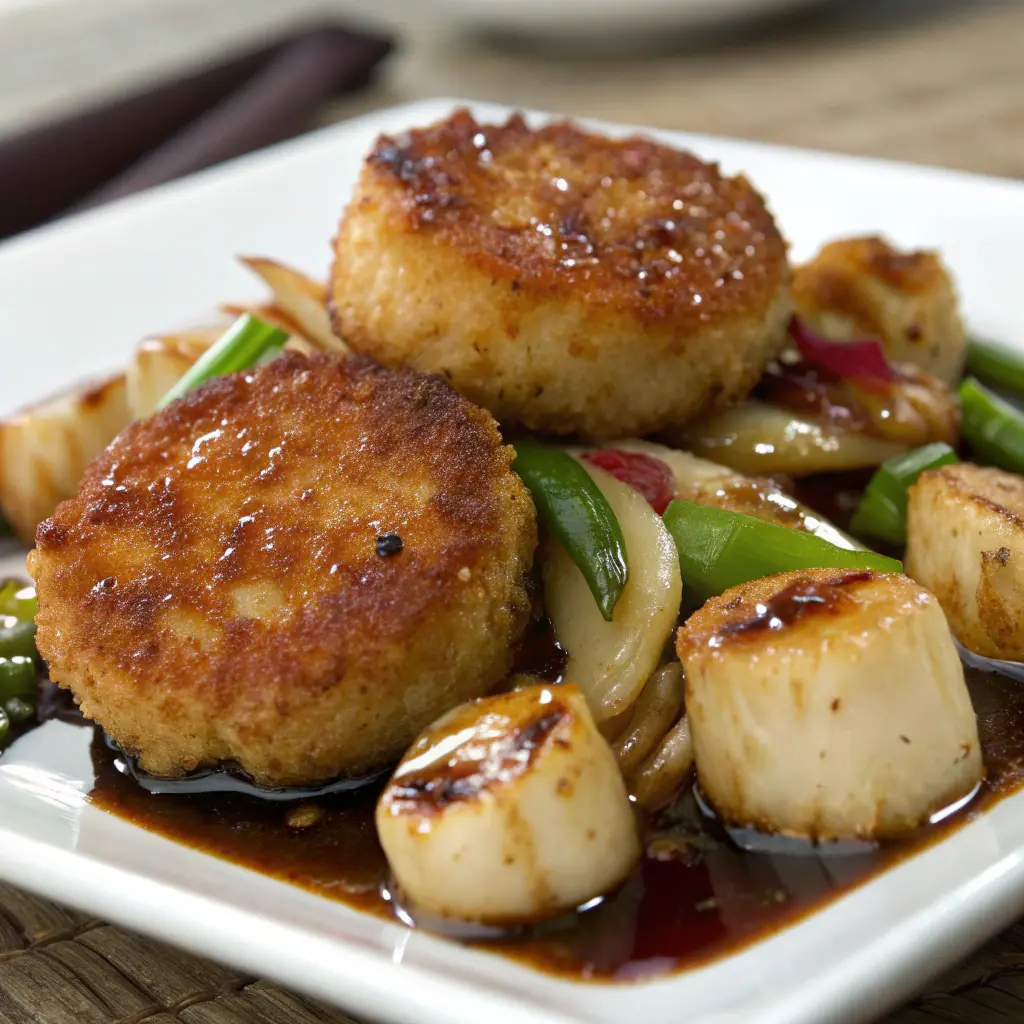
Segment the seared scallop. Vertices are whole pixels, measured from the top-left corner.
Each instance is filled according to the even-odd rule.
[[[908,573],[936,594],[958,639],[969,649],[985,656],[1024,662],[1024,478],[1002,470],[961,463],[923,473],[909,491],[908,504],[906,568]]]
[[[950,274],[937,253],[928,251],[902,252],[877,236],[843,239],[826,245],[811,261],[795,269],[793,289],[797,312],[806,322],[827,337],[844,340],[867,337],[881,339],[890,361],[912,363],[950,385],[961,377],[966,351],[965,331],[959,314],[957,294]]]
[[[903,575],[814,568],[767,577],[728,590],[687,619],[676,644],[686,672],[686,703],[700,788],[726,822],[809,838],[873,838],[895,835],[924,823],[932,814],[969,794],[984,775],[977,726],[958,654],[936,597]]]
[[[448,709],[493,687],[508,671],[511,649],[527,619],[525,582],[536,541],[535,513],[490,415],[468,403],[441,381],[410,371],[392,373],[361,359],[286,354],[258,370],[218,378],[122,433],[87,471],[80,492],[39,527],[30,565],[39,591],[38,644],[56,682],[73,691],[83,710],[154,775],[177,776],[204,765],[233,760],[263,785],[299,784],[370,770],[394,761],[424,726]]]
[[[617,887],[635,867],[640,851],[636,822],[615,757],[596,728],[584,698],[576,686],[533,686],[470,703],[447,715],[420,736],[399,765],[378,804],[376,818],[379,837],[400,890],[410,912],[493,925],[521,924],[570,910]]]
[[[744,177],[731,178],[692,155],[637,136],[616,141],[563,122],[532,130],[519,115],[502,125],[482,125],[463,109],[445,121],[400,137],[378,139],[340,226],[329,293],[335,331],[351,346],[389,366],[409,365],[445,375],[457,389],[500,419],[549,433],[599,437],[648,433],[743,399],[783,343],[791,306],[785,245],[762,199]]]

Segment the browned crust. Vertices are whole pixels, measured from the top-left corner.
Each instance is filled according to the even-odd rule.
[[[812,262],[794,269],[793,294],[797,307],[809,315],[831,312],[847,316],[864,335],[885,337],[885,324],[881,321],[882,306],[864,283],[865,278],[876,280],[909,296],[926,294],[945,273],[937,253],[930,251],[900,252],[879,236],[840,240],[826,245]]]
[[[446,120],[396,138],[382,135],[368,159],[356,202],[375,202],[387,195],[398,229],[429,236],[433,243],[456,249],[470,266],[536,298],[568,295],[656,322],[670,320],[702,330],[723,320],[765,315],[787,275],[786,246],[760,196],[745,177],[724,177],[717,167],[689,154],[638,136],[614,140],[563,121],[532,130],[518,113],[502,125],[479,124],[467,110],[457,110]]]
[[[244,734],[246,707],[285,717],[310,697],[324,696],[342,679],[388,674],[443,616],[469,598],[471,576],[518,563],[512,553],[533,535],[533,510],[491,416],[462,399],[440,380],[411,371],[389,372],[364,359],[287,354],[257,371],[217,378],[151,418],[131,425],[87,470],[80,492],[38,528],[33,560],[40,598],[38,642],[56,680],[90,692],[108,673],[129,682],[133,699],[155,702],[169,713],[195,699],[212,717],[231,711]],[[238,584],[266,586],[283,595],[283,614],[268,619],[238,615],[232,601]],[[405,545],[399,554],[381,558],[375,551],[378,534],[399,532]],[[168,614],[199,623],[192,640],[167,628]],[[526,609],[507,608],[510,640]],[[254,717],[253,731],[266,730],[266,718]]]
[[[710,648],[719,649],[733,643],[745,643],[751,634],[746,628],[758,619],[767,603],[794,585],[806,582],[832,589],[853,599],[856,592],[881,580],[900,579],[890,574],[845,568],[797,570],[751,581],[733,588],[711,599],[688,618],[677,634],[676,649],[682,661]],[[835,612],[835,601],[827,600],[821,603],[807,606],[797,620],[784,626],[786,632]]]
[[[992,513],[1013,528],[1018,529],[1024,526],[1024,482],[1019,475],[992,467],[983,467],[968,463],[958,463],[927,471],[921,477],[938,478],[957,492],[958,499],[973,504]]]

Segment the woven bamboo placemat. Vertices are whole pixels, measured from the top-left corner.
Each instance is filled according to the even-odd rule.
[[[1024,3],[864,0],[783,20],[760,40],[694,45],[686,54],[598,58],[577,55],[541,56],[514,45],[456,43],[418,27],[383,83],[324,111],[324,122],[399,101],[441,94],[469,96],[586,115],[930,163],[1024,178]],[[351,1017],[265,981],[250,978],[0,883],[0,1024],[354,1024]],[[886,1019],[885,1024],[1007,1024],[1024,1021],[1024,926],[1021,922],[927,988],[924,995]]]

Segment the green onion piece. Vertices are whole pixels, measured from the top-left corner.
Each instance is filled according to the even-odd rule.
[[[0,616],[13,616],[20,620],[29,621],[34,620],[37,607],[35,590],[33,586],[16,579],[10,579],[0,582]]]
[[[0,658],[0,705],[11,699],[18,698],[35,701],[37,696],[36,665],[30,657],[15,656]]]
[[[10,723],[7,714],[1,706],[0,708],[0,749],[3,748],[7,740],[10,728]]]
[[[625,541],[618,520],[600,489],[587,472],[576,460],[564,452],[531,439],[515,443],[516,456],[513,467],[532,494],[540,520],[562,545],[583,575],[605,620],[611,621],[615,606],[624,588],[628,574]]]
[[[962,417],[962,434],[970,443],[972,448],[983,460],[1013,472],[1024,473],[1024,414],[970,376],[962,382],[959,389]]]
[[[12,725],[19,725],[29,720],[35,716],[36,712],[36,705],[21,698],[16,697],[6,701],[3,705],[3,709]]]
[[[158,404],[159,410],[213,377],[251,368],[269,351],[284,345],[288,338],[286,332],[249,314],[245,314],[239,318],[164,396]]]
[[[906,540],[907,492],[923,472],[959,461],[956,453],[948,444],[937,442],[890,458],[874,473],[865,490],[850,523],[854,533],[880,539],[894,545],[904,544]]]
[[[880,572],[903,572],[899,561],[872,552],[842,549],[811,534],[735,512],[678,500],[670,503],[663,518],[678,548],[685,591],[703,601],[732,587],[751,580],[787,571],[808,568],[837,568],[868,569]]]
[[[1024,351],[992,342],[972,339],[968,341],[966,365],[967,372],[991,384],[1024,393]]]
[[[0,616],[0,659],[28,658],[32,659],[38,657],[35,645],[35,638],[36,628],[34,622],[27,620],[20,620],[13,616]]]

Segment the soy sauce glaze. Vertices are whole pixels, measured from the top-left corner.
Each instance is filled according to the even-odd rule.
[[[967,671],[989,777],[969,806],[899,842],[837,851],[797,841],[783,842],[774,853],[744,853],[701,810],[690,792],[659,820],[648,823],[646,854],[637,872],[616,895],[563,930],[483,945],[551,973],[578,979],[626,980],[691,968],[742,948],[789,925],[954,830],[1024,784],[1024,687],[1010,680]],[[392,918],[394,908],[380,895],[388,870],[372,823],[377,790],[317,802],[324,812],[309,828],[290,827],[286,822],[317,819],[245,796],[151,796],[115,769],[111,752],[99,737],[92,747],[98,780],[89,798],[96,805],[152,831],[370,913]]]

